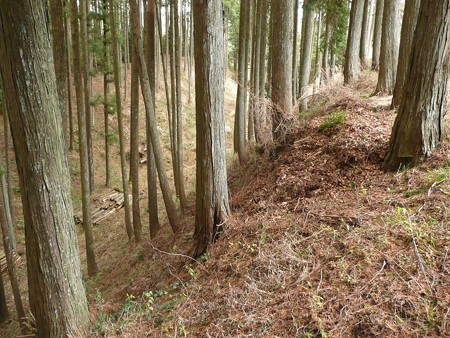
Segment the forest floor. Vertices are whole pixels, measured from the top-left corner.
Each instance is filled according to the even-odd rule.
[[[229,181],[232,215],[224,226],[225,231],[205,256],[196,261],[187,257],[192,240],[194,219],[195,137],[195,115],[192,103],[185,103],[185,176],[190,205],[183,218],[183,231],[173,236],[162,212],[161,217],[162,230],[152,242],[147,236],[141,244],[126,241],[122,211],[101,222],[94,229],[100,274],[86,282],[93,324],[92,337],[402,337],[450,337],[450,142],[447,138],[428,162],[412,169],[387,174],[379,168],[386,153],[395,112],[390,109],[390,97],[370,97],[376,86],[372,73],[349,87],[343,87],[338,80],[321,89],[311,100],[309,114],[304,114],[289,136],[289,143],[275,159],[269,156],[270,152],[250,149],[250,160],[241,167],[229,152]],[[99,186],[92,199],[103,194],[101,123],[95,129],[96,177]],[[226,94],[226,116],[228,130],[233,125],[235,85],[228,79]],[[76,153],[70,155],[75,197],[78,193]],[[12,323],[0,328],[0,336],[14,337],[18,329]],[[19,263],[24,299],[27,292],[24,257]],[[165,125],[162,89],[159,96],[160,124]],[[120,188],[119,162],[113,168],[114,186]],[[83,233],[79,228],[80,248],[86,273]],[[141,203],[144,227],[147,221],[144,197]],[[146,192],[145,176],[142,182],[143,196]],[[232,132],[227,134],[231,150]],[[76,211],[81,206],[74,196]],[[170,154],[167,148],[168,172]]]

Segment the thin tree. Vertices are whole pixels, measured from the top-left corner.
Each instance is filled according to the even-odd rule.
[[[4,323],[9,317],[9,313],[7,303],[5,292],[3,277],[3,274],[0,274],[0,323]]]
[[[196,141],[197,162],[196,181],[196,221],[195,226],[193,256],[197,257],[205,252],[209,243],[215,240],[230,212],[228,195],[226,161],[226,140],[224,114],[224,98],[225,66],[223,57],[225,45],[223,30],[222,0],[193,0],[194,35],[195,51],[196,114],[196,130],[197,134]]]
[[[344,83],[348,84],[355,80],[359,76],[361,64],[360,63],[359,53],[360,49],[361,34],[363,17],[364,4],[364,0],[353,0],[351,5],[350,20],[348,33],[347,46],[345,57],[344,76]]]
[[[293,47],[292,70],[292,104],[295,105],[297,98],[298,76],[297,70],[298,60],[298,18],[299,6],[300,0],[294,0],[294,20],[293,43]]]
[[[402,167],[414,165],[427,158],[432,154],[436,147],[445,138],[445,128],[444,117],[446,112],[448,96],[449,63],[450,19],[450,0],[437,0],[435,1],[422,1],[421,3],[416,32],[414,36],[407,76],[399,109],[392,131],[389,151],[383,166],[387,170],[397,170]]]
[[[115,14],[116,12],[114,4],[114,0],[109,0],[109,10],[111,30],[111,35],[113,59],[113,66],[115,90],[115,95],[119,133],[119,138],[120,156],[122,180],[122,185],[124,196],[125,222],[126,231],[129,239],[132,239],[133,235],[133,230],[130,213],[129,193],[127,173],[126,166],[124,137],[123,132],[123,122],[122,101],[120,83],[120,74],[118,45],[117,30]]]
[[[88,272],[89,276],[93,276],[98,272],[98,268],[95,256],[93,233],[92,226],[90,202],[89,164],[88,160],[88,156],[86,132],[86,117],[84,109],[84,94],[82,81],[79,27],[78,20],[78,11],[77,0],[71,0],[71,19],[72,41],[75,86],[78,123],[79,152],[80,156],[80,166],[81,186],[82,202],[83,224],[86,241],[86,248],[88,267]]]
[[[157,190],[157,172],[154,155],[153,147],[150,134],[150,121],[146,118],[146,133],[147,155],[147,180],[148,200],[149,222],[149,229],[151,238],[155,237],[159,229],[158,207]],[[158,24],[156,17],[157,13],[156,8],[156,0],[148,0],[147,13],[147,47],[146,52],[147,56],[150,85],[152,92],[155,93],[156,87],[156,71],[155,67],[157,62],[157,55],[158,51],[157,44],[157,35],[155,29],[155,24]],[[155,108],[155,97],[153,96],[152,104]]]
[[[393,93],[392,108],[398,107],[400,103],[404,85],[406,80],[406,76],[407,76],[412,45],[420,7],[421,0],[406,0],[402,25],[401,36],[397,69],[396,82]]]
[[[139,75],[138,52],[137,39],[131,39],[131,89],[130,93],[131,97],[131,118],[130,137],[131,141],[130,150],[130,176],[132,184],[132,218],[135,242],[140,242],[142,234],[142,226],[140,214],[139,191],[139,144],[140,146],[139,137],[139,101],[140,97],[139,86]],[[134,16],[130,16],[130,20],[135,20]],[[142,34],[141,29],[138,34]]]
[[[370,28],[371,0],[365,0],[364,3],[363,16],[362,27],[360,47],[360,53],[361,65],[363,69],[367,67],[369,60],[369,56],[370,32]]]
[[[65,149],[56,79],[54,71],[52,47],[47,24],[47,1],[16,0],[4,2],[0,9],[0,65],[3,76],[12,132],[16,151],[25,227],[29,298],[30,309],[35,319],[38,338],[51,337],[86,337],[89,329],[89,315],[85,291],[83,286],[70,191],[69,169]]]
[[[382,33],[380,57],[380,63],[376,93],[384,93],[389,95],[393,93],[394,88],[396,81],[396,75],[398,62],[400,38],[401,16],[401,3],[397,0],[385,0],[384,5],[384,9]]]

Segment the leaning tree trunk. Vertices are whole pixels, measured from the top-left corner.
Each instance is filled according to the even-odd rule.
[[[402,27],[398,61],[396,82],[393,94],[392,104],[392,108],[398,107],[400,103],[404,85],[405,83],[407,74],[409,70],[409,63],[412,45],[420,7],[420,0],[406,0],[403,20]]]
[[[197,133],[196,142],[197,161],[196,182],[196,217],[193,256],[197,257],[205,252],[209,243],[214,240],[229,215],[229,206],[227,182],[226,157],[226,141],[224,111],[224,82],[225,66],[223,57],[225,46],[223,30],[222,5],[222,0],[193,0],[193,7],[195,55],[195,84],[203,84],[196,86],[196,129]]]
[[[378,71],[379,67],[380,54],[381,44],[382,28],[383,16],[384,4],[384,0],[376,0],[376,9],[374,21],[373,45],[372,64],[372,70]]]
[[[359,76],[360,70],[360,61],[359,56],[361,35],[363,16],[364,0],[354,0],[351,6],[350,21],[348,33],[347,47],[345,56],[344,77],[344,83],[348,84],[355,80]]]
[[[422,1],[411,52],[411,59],[408,67],[409,71],[404,87],[401,102],[391,136],[390,148],[384,164],[385,170],[396,170],[402,167],[416,164],[430,156],[436,147],[445,138],[445,123],[444,118],[447,106],[449,69],[450,13],[450,4],[448,0],[437,0],[435,1]]]
[[[278,0],[272,3],[273,28],[272,55],[272,100],[273,104],[272,129],[273,139],[276,144],[283,146],[286,140],[286,127],[287,120],[286,115],[290,114],[292,110],[292,67],[293,11],[293,0]]]
[[[61,114],[53,63],[52,47],[47,24],[47,2],[43,0],[37,1],[16,0],[4,2],[0,8],[0,65],[3,76],[13,138],[14,140],[24,214],[29,297],[30,308],[35,320],[37,330],[36,337],[86,337],[89,330],[89,315],[81,271],[70,191],[70,176],[63,135]]]
[[[382,33],[380,57],[380,63],[376,93],[384,93],[389,95],[393,93],[396,80],[396,76],[399,52],[401,18],[400,2],[396,0],[385,0],[384,9]]]

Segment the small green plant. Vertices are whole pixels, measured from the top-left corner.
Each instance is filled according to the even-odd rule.
[[[327,129],[335,127],[344,123],[347,121],[347,113],[339,110],[326,116],[325,117],[323,122],[319,127],[319,131],[323,131]]]
[[[450,166],[448,165],[446,166],[429,172],[427,178],[430,186],[434,184],[441,183],[445,181],[450,180]]]

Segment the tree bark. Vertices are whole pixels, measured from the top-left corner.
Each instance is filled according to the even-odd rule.
[[[215,240],[230,212],[228,197],[226,160],[226,141],[224,111],[224,82],[225,66],[223,57],[225,48],[224,43],[222,9],[222,0],[193,0],[194,33],[195,53],[195,82],[203,86],[196,85],[196,129],[197,133],[196,142],[197,147],[196,196],[196,217],[193,256],[197,257],[205,252],[209,243]]]
[[[391,95],[393,92],[396,80],[396,74],[398,61],[400,37],[401,17],[401,13],[400,2],[397,0],[385,0],[384,5],[384,9],[381,46],[380,57],[380,63],[376,93],[382,93]]]
[[[69,132],[68,127],[67,106],[66,101],[67,97],[66,76],[66,46],[64,17],[65,15],[64,11],[63,0],[50,0],[51,28],[52,33],[53,51],[55,66],[55,71],[57,82],[57,86],[60,106],[60,110],[62,115],[63,130],[65,139],[67,146],[69,143]]]
[[[52,50],[47,21],[47,2],[43,0],[37,1],[16,0],[3,3],[0,8],[0,66],[3,75],[12,132],[16,151],[25,225],[26,248],[30,309],[34,316],[37,330],[36,337],[84,337],[89,333],[89,316],[85,291],[83,286],[70,191],[70,176],[63,135],[61,114],[54,71]]]
[[[383,18],[384,4],[384,0],[376,0],[376,9],[374,21],[373,47],[372,64],[372,70],[378,71],[379,67],[380,54],[381,46],[382,26]]]
[[[246,116],[245,107],[245,100],[246,84],[245,82],[247,69],[246,56],[246,40],[245,38],[247,27],[249,23],[249,16],[247,12],[249,0],[242,0],[240,6],[239,36],[238,55],[238,72],[236,104],[235,117],[234,151],[238,153],[239,160],[241,164],[246,160],[245,147],[245,127],[246,123],[245,114]]]
[[[398,107],[400,103],[402,94],[408,71],[411,50],[420,7],[420,0],[406,0],[402,27],[398,61],[396,81],[393,94],[392,108]]]
[[[363,18],[364,0],[354,0],[351,6],[350,21],[348,33],[347,47],[346,52],[345,58],[344,75],[344,83],[348,84],[355,80],[359,76],[360,70],[360,62],[359,55],[361,35],[362,24]]]
[[[273,140],[275,144],[283,146],[286,140],[286,125],[287,121],[286,116],[290,114],[292,110],[292,68],[293,10],[293,0],[280,0],[272,3],[273,26],[272,69],[272,100],[273,104],[272,127]]]
[[[445,136],[445,123],[444,118],[446,111],[448,98],[450,22],[450,5],[448,0],[438,0],[434,1],[422,1],[421,3],[416,32],[414,36],[407,76],[397,117],[392,131],[389,151],[384,164],[384,170],[397,170],[403,167],[417,164],[422,160],[428,158]]]

